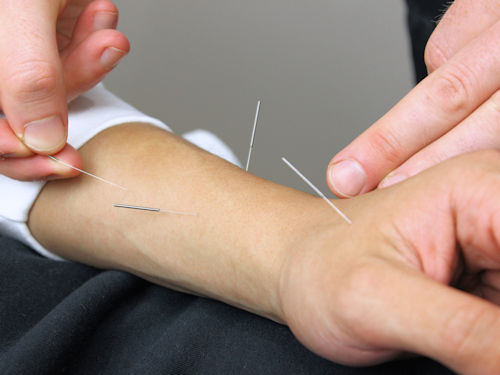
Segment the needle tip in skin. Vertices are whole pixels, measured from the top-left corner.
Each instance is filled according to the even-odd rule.
[[[320,196],[323,200],[339,214],[348,224],[352,224],[352,221],[337,207],[307,178],[294,166],[284,157],[281,157],[282,161],[289,167],[307,184]]]
[[[249,151],[245,170],[248,172],[250,163],[251,155],[253,150],[255,137],[258,120],[260,111],[261,102],[262,101],[258,100],[256,112],[254,120],[252,135],[251,137]]]
[[[48,158],[65,166],[69,168],[73,169],[100,181],[106,183],[110,185],[126,191],[127,189],[124,187],[109,181],[90,173],[83,170],[75,167],[61,160],[50,155],[48,155]]]

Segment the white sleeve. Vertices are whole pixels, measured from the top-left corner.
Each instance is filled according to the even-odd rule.
[[[100,132],[113,126],[134,122],[147,123],[171,131],[169,127],[159,120],[146,115],[139,111],[108,91],[100,84],[74,101],[69,106],[69,116],[68,143],[77,149]],[[31,234],[27,225],[28,215],[33,204],[45,183],[39,181],[29,182],[19,181],[0,175],[0,234],[14,238],[26,244],[42,255],[57,260],[64,260],[41,246]],[[185,135],[185,138],[203,148],[239,166],[239,161],[229,148],[218,138],[210,132],[198,130]]]

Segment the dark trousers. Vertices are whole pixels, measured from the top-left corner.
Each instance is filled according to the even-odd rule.
[[[281,374],[382,374],[446,374],[451,373],[437,363],[421,358],[395,362],[371,368],[351,368],[335,364],[316,356],[300,344],[286,327],[216,301],[176,292],[151,284],[127,273],[115,271],[105,271],[74,263],[61,263],[42,258],[23,245],[13,240],[0,237],[0,347],[0,375],[61,374]]]

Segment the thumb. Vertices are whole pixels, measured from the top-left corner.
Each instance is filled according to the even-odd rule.
[[[412,269],[405,270],[390,266],[384,276],[384,286],[368,297],[371,302],[371,313],[380,323],[377,329],[382,336],[382,341],[391,347],[421,354],[436,359],[461,374],[500,374],[500,348],[498,344],[500,337],[500,309],[495,305],[477,297],[436,282],[425,275]]]
[[[0,17],[0,102],[4,113],[13,131],[24,144],[34,152],[42,154],[52,154],[63,148],[66,143],[67,133],[67,104],[61,64],[56,41],[56,21],[63,1],[23,0],[2,0]]]

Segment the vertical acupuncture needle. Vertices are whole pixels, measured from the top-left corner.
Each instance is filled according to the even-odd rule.
[[[282,161],[286,164],[305,182],[319,195],[322,199],[338,213],[347,223],[352,224],[352,221],[337,207],[308,179],[295,167],[284,157],[282,157]]]
[[[65,162],[50,155],[47,156],[52,160],[57,162],[65,166],[78,171],[89,176],[94,178],[100,181],[108,184],[123,190],[128,190],[124,187],[109,181],[90,173],[83,170],[75,167]]]
[[[183,212],[171,210],[167,210],[156,208],[129,205],[121,204],[113,204],[113,207],[138,210],[156,212],[167,213],[176,215],[197,216],[197,214],[195,213]]]
[[[258,120],[260,109],[261,103],[260,99],[257,104],[257,107],[255,116],[254,121],[252,134],[250,142],[249,151],[245,170],[248,172],[250,163],[251,155],[253,150],[255,137]]]

